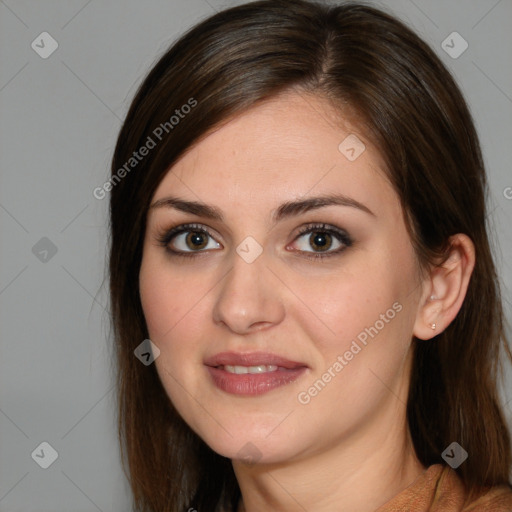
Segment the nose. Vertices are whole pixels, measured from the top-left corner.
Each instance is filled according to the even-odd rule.
[[[217,290],[218,295],[213,308],[213,319],[216,324],[225,326],[235,333],[240,334],[245,334],[280,324],[285,315],[285,308],[282,300],[281,283],[266,266],[264,254],[260,255],[254,262],[248,263],[235,253],[233,266],[222,281],[221,285]]]

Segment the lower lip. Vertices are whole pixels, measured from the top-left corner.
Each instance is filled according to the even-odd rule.
[[[207,366],[214,383],[218,388],[228,393],[239,395],[260,395],[287,384],[293,382],[305,372],[307,368],[303,367],[291,369],[279,369],[275,371],[256,374],[236,374],[228,372],[223,369],[214,367]]]

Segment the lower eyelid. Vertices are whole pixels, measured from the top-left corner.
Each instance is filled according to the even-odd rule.
[[[168,243],[170,246],[171,242],[175,242],[178,237],[183,235],[187,235],[191,232],[195,232],[200,233],[205,236],[209,238],[207,245],[213,242],[216,244],[223,246],[213,236],[205,231],[197,230],[184,230],[174,234],[171,239]],[[203,248],[199,250],[186,250],[186,251],[179,249],[175,250],[176,253],[197,253],[206,252],[210,250],[219,249],[218,247],[214,248],[208,248],[210,249]]]
[[[173,233],[169,233],[176,229],[175,227],[156,237],[160,245],[167,248],[170,253],[177,256],[184,255],[193,255],[223,248],[222,245],[206,228],[197,226],[184,226],[180,229],[178,229]],[[297,250],[298,253],[312,254],[309,258],[317,259],[341,253],[353,243],[351,237],[345,232],[341,233],[331,228],[319,226],[311,226],[309,229],[304,231],[296,236],[292,243],[298,239],[312,233],[319,232],[327,233],[334,237],[342,246],[334,250],[329,250],[324,252]],[[171,249],[168,247],[175,238],[183,234],[187,234],[191,232],[198,232],[207,236],[217,244],[221,245],[220,248],[211,249],[191,250],[187,251]]]

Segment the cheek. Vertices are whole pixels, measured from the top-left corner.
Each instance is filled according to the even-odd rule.
[[[347,283],[332,298],[341,300],[336,304],[325,302],[323,306],[324,319],[334,332],[321,336],[312,321],[305,328],[310,339],[314,340],[317,351],[321,355],[310,378],[305,381],[297,398],[300,404],[306,404],[305,412],[316,415],[322,414],[330,435],[336,436],[350,426],[357,425],[385,403],[393,402],[395,396],[402,396],[406,389],[407,374],[406,359],[410,346],[410,333],[412,322],[410,311],[400,299],[400,294],[394,294],[390,291],[365,297],[356,293],[361,287]],[[399,400],[394,404],[401,406]]]
[[[201,307],[205,307],[200,299],[207,292],[201,288],[201,280],[188,276],[186,279],[175,271],[169,272],[163,264],[153,265],[149,257],[142,263],[139,277],[140,297],[149,336],[152,341],[160,350],[160,355],[155,361],[156,368],[163,385],[171,401],[178,410],[187,412],[187,393],[183,393],[183,389],[196,389],[193,381],[196,377],[195,367],[198,363],[200,348],[196,340],[200,340],[199,332],[205,317]]]
[[[377,327],[383,330],[382,322],[388,325],[387,321],[396,317],[396,305],[393,310],[393,304],[403,296],[401,283],[407,278],[396,279],[382,263],[366,261],[363,265],[351,265],[351,272],[340,272],[321,279],[313,280],[304,278],[296,283],[296,293],[309,311],[306,315],[297,315],[304,327],[309,331],[311,339],[324,340],[320,342],[334,349],[343,349],[344,345],[377,322]]]
[[[146,323],[150,335],[155,342],[159,341],[163,343],[178,329],[180,322],[185,321],[190,328],[198,324],[189,320],[189,316],[198,305],[201,297],[207,292],[206,286],[201,286],[201,280],[193,277],[181,275],[175,270],[171,270],[159,261],[153,262],[159,258],[149,256],[143,259],[139,276],[140,297]]]
[[[201,352],[205,337],[204,327],[209,318],[207,309],[211,307],[211,298],[208,294],[212,287],[211,282],[198,272],[186,273],[170,269],[167,263],[159,261],[159,256],[149,255],[142,263],[139,278],[140,297],[149,336],[160,350],[160,355],[156,361],[156,366],[170,394],[176,385],[173,376],[181,384],[188,382],[197,373],[193,371],[198,364],[202,368]]]
[[[388,246],[371,252],[371,257],[364,257],[360,254],[350,262],[350,272],[344,272],[314,283],[310,280],[303,279],[298,295],[306,298],[312,312],[306,315],[295,315],[321,355],[314,373],[324,381],[329,381],[329,390],[320,401],[337,400],[342,399],[345,404],[354,400],[352,405],[355,409],[364,406],[359,398],[363,395],[368,399],[379,397],[386,388],[379,379],[388,383],[401,376],[405,357],[410,347],[412,327],[414,323],[415,307],[414,297],[411,291],[416,284],[416,277],[413,254],[405,250],[386,258],[378,257],[373,255],[393,253]]]

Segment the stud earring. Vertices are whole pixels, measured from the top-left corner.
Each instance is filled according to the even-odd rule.
[[[431,325],[432,330],[435,330],[436,329],[436,325],[437,324],[433,323]]]
[[[430,298],[430,300],[436,300],[436,296],[435,295],[431,295]]]

